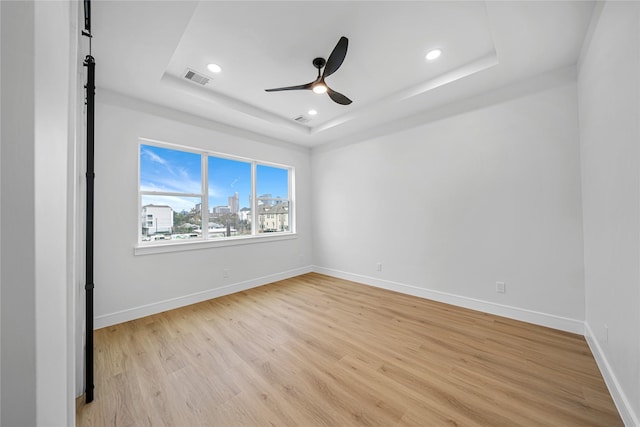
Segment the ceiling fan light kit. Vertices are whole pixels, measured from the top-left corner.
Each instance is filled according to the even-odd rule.
[[[332,89],[325,83],[324,79],[337,71],[344,61],[347,52],[348,44],[348,39],[342,36],[334,48],[327,60],[320,57],[314,59],[312,63],[318,71],[317,79],[307,84],[269,89],[266,89],[267,92],[271,92],[293,90],[311,90],[317,94],[327,93],[332,100],[337,103],[343,105],[348,105],[352,103],[350,99],[344,95]]]
[[[317,94],[321,94],[326,93],[328,89],[326,85],[322,82],[317,82],[319,83],[315,83],[312,87],[312,91]]]

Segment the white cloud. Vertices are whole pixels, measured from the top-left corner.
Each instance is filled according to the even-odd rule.
[[[168,166],[168,162],[163,158],[150,150],[142,148],[141,150],[141,154],[146,156],[152,161],[156,163],[158,163],[165,166]]]

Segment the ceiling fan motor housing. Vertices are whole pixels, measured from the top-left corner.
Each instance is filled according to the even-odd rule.
[[[319,70],[326,65],[326,61],[324,58],[318,57],[313,60],[313,65]]]

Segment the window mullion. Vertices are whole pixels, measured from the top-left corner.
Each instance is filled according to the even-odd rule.
[[[257,185],[256,181],[257,175],[257,165],[255,161],[251,161],[251,218],[251,234],[256,236],[257,232],[257,223],[258,219],[257,208],[258,205],[257,200]]]
[[[203,239],[206,240],[209,238],[209,223],[208,188],[208,156],[202,153],[201,157],[202,183],[201,216]]]
[[[140,195],[162,196],[166,196],[189,197],[200,197],[203,195],[200,193],[185,193],[179,192],[159,191],[139,191]]]
[[[294,214],[293,216],[295,202],[294,198],[295,192],[295,182],[294,180],[295,174],[292,173],[292,169],[290,167],[288,170],[288,216],[289,232],[296,232],[296,219]]]

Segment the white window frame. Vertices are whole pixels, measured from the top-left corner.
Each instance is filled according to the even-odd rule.
[[[295,167],[278,163],[231,155],[218,152],[145,138],[139,138],[137,146],[138,166],[137,193],[138,200],[137,221],[138,238],[134,250],[134,255],[141,255],[200,249],[212,247],[219,247],[291,239],[296,238],[295,193]],[[212,239],[204,230],[208,230],[209,224],[209,214],[208,197],[208,157],[214,157],[250,163],[251,167],[251,234]],[[202,239],[181,241],[175,240],[142,241],[141,219],[142,205],[142,198],[145,195],[193,197],[199,197],[201,201],[201,217],[203,234]],[[201,167],[202,193],[185,193],[162,191],[141,191],[140,186],[141,164],[140,154],[142,145],[147,145],[174,150],[197,154],[201,156]],[[258,210],[257,179],[257,165],[281,168],[288,170],[288,198],[283,200],[289,202],[289,230],[276,232],[258,233],[257,214]]]

